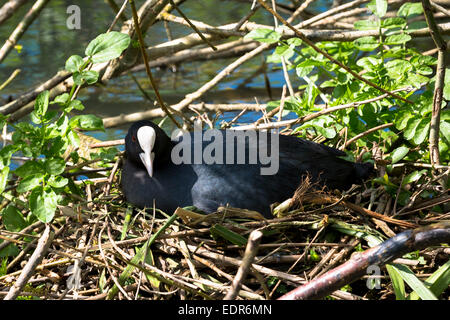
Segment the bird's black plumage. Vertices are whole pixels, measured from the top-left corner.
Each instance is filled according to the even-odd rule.
[[[261,175],[261,164],[173,164],[171,154],[172,150],[177,143],[172,141],[161,128],[149,121],[138,121],[131,126],[125,139],[126,154],[121,179],[122,189],[127,201],[139,207],[153,207],[154,199],[156,207],[166,212],[171,212],[178,207],[194,206],[206,212],[213,212],[220,206],[228,204],[233,207],[242,208],[258,211],[268,217],[270,216],[270,204],[283,201],[292,196],[304,175],[309,174],[313,180],[332,189],[345,189],[369,176],[373,165],[348,162],[338,157],[346,155],[342,151],[292,136],[279,135],[279,169],[275,175]],[[138,129],[146,126],[152,127],[156,135],[152,150],[154,154],[153,167],[153,175],[151,178],[139,155],[143,152],[138,137]],[[252,147],[247,139],[244,146],[247,151]],[[234,163],[236,163],[236,150],[239,146],[234,146]],[[191,153],[195,152],[193,143]],[[225,160],[226,152],[224,148],[223,152]],[[261,139],[258,133],[258,141]]]

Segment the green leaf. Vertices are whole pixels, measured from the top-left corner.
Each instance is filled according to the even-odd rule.
[[[426,173],[427,171],[428,170],[424,169],[419,171],[418,170],[414,171],[406,176],[403,180],[402,185],[403,186],[418,181],[422,175]]]
[[[315,66],[308,66],[304,67],[299,64],[296,68],[296,73],[298,77],[302,78],[307,76],[313,71],[314,67]]]
[[[261,28],[253,30],[246,35],[245,34],[244,39],[250,39],[265,43],[269,43],[270,44],[278,42],[281,37],[281,34],[280,34],[274,30],[264,28]]]
[[[130,37],[126,34],[114,31],[107,33],[101,34],[91,41],[85,51],[85,54],[91,58],[94,64],[108,61],[116,58],[120,56],[125,49],[129,47],[130,41]]]
[[[398,300],[405,300],[406,298],[406,294],[404,282],[400,274],[397,270],[397,269],[392,266],[388,264],[387,263],[386,268],[392,281],[392,284],[397,301]]]
[[[406,34],[395,34],[397,35],[393,35],[386,37],[385,41],[384,41],[386,45],[390,45],[403,44],[411,40],[412,38],[410,35]]]
[[[81,74],[83,78],[89,85],[92,84],[96,83],[98,80],[99,75],[97,71],[93,70],[85,70],[84,72],[83,70]]]
[[[445,121],[441,121],[440,126],[440,134],[441,134],[445,137],[450,137],[450,122]]]
[[[54,191],[50,187],[46,187],[45,189],[41,186],[34,188],[29,198],[29,203],[32,214],[36,216],[41,222],[47,223],[52,221],[57,207],[58,197]]]
[[[392,18],[387,18],[383,20],[381,20],[381,24],[382,28],[389,29],[398,28],[402,28],[406,26],[406,20],[402,18],[398,17],[394,17]]]
[[[40,163],[36,161],[28,161],[20,167],[15,170],[14,173],[18,176],[24,178],[30,175],[38,173],[45,173],[44,169],[41,163]]]
[[[58,175],[64,172],[64,171],[66,164],[63,158],[55,157],[46,160],[44,165],[45,167],[46,172],[51,175]]]
[[[443,92],[443,96],[445,100],[450,100],[450,68],[446,68],[445,77],[444,83],[445,83]]]
[[[54,176],[52,175],[48,181],[48,184],[53,187],[56,188],[61,188],[65,187],[68,183],[68,179],[61,176]]]
[[[405,157],[408,153],[409,152],[409,148],[402,146],[396,149],[391,153],[392,163],[393,164],[399,161]]]
[[[72,100],[69,105],[69,108],[75,109],[80,111],[84,110],[85,107],[84,106],[80,100],[76,99],[74,100]]]
[[[378,21],[372,20],[359,20],[361,21],[356,21],[354,24],[354,28],[358,30],[374,30],[378,29],[379,25],[378,26]]]
[[[8,205],[2,212],[1,217],[2,215],[2,221],[5,227],[8,231],[17,232],[23,229],[28,225],[22,214],[16,207],[12,205]]]
[[[0,170],[0,194],[3,193],[3,192],[6,187],[7,182],[8,178],[8,176],[10,169],[7,165]]]
[[[423,13],[423,8],[421,3],[419,2],[414,3],[410,2],[405,2],[400,8],[397,13],[397,17],[411,18],[415,16],[419,15]]]
[[[8,117],[0,113],[0,128],[3,128],[5,125]]]
[[[368,7],[373,13],[374,14],[380,18],[384,16],[386,16],[385,15],[387,11],[387,1],[385,0],[372,0],[368,5]]]
[[[450,283],[450,260],[449,260],[437,270],[428,278],[425,281],[425,283],[434,294],[437,298],[449,287]],[[417,300],[419,297],[416,292],[412,292],[409,298],[411,300]]]
[[[403,135],[404,135],[405,139],[410,140],[415,136],[415,132],[418,125],[422,119],[423,118],[415,117],[413,118],[412,118],[408,121]]]
[[[433,73],[433,69],[428,66],[424,65],[420,65],[422,66],[416,67],[416,72],[422,75],[431,75]]]
[[[51,103],[57,103],[63,105],[67,103],[69,98],[69,94],[68,93],[64,93],[64,94],[59,95],[56,97],[55,98],[53,102]]]
[[[81,85],[85,82],[90,85],[96,83],[98,79],[99,75],[97,71],[91,70],[85,70],[81,72],[76,72],[73,74],[74,84],[77,85]]]
[[[421,282],[407,266],[399,264],[390,264],[391,266],[414,291],[418,294],[421,299],[426,300],[437,300],[436,296],[425,286],[423,282]]]
[[[372,51],[378,48],[379,44],[377,40],[373,37],[371,36],[367,36],[369,37],[362,37],[357,39],[353,41],[354,44],[359,50],[364,51]]]
[[[302,44],[302,40],[299,38],[293,37],[295,38],[290,38],[285,41],[291,46],[300,46]]]
[[[370,57],[364,57],[358,60],[356,64],[366,70],[370,71],[374,71],[378,69],[380,64],[381,64],[382,60],[377,57],[373,56],[368,56]]]
[[[67,136],[68,139],[70,144],[75,148],[79,147],[80,144],[80,140],[78,134],[73,130],[69,130],[69,132]]]
[[[211,233],[214,238],[219,237],[221,237],[232,243],[236,245],[243,246],[245,246],[247,242],[247,239],[241,235],[226,228],[221,225],[217,224],[214,224],[210,229]]]
[[[78,55],[71,55],[73,56],[69,57],[67,61],[66,60],[65,68],[67,71],[74,72],[81,71],[81,67],[84,63],[84,61],[82,57]]]
[[[385,66],[390,76],[396,79],[402,77],[405,73],[409,72],[413,68],[412,64],[408,61],[400,59],[395,59],[386,63]]]
[[[49,101],[49,91],[47,90],[45,90],[38,95],[35,101],[34,110],[36,114],[40,116],[44,116],[46,113],[48,109]]]
[[[104,131],[103,120],[100,118],[94,115],[81,115],[71,118],[70,123],[70,127],[73,128],[78,128],[84,130],[100,130]]]
[[[37,173],[28,176],[21,180],[17,188],[17,192],[22,193],[26,192],[33,189],[38,186],[42,182],[44,175],[41,173]]]
[[[430,119],[424,118],[419,122],[419,123],[416,128],[413,140],[413,142],[417,145],[421,144],[426,138],[428,135],[428,134],[430,127]]]

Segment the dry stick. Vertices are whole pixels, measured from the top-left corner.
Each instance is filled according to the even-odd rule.
[[[54,233],[51,229],[50,225],[48,223],[41,237],[35,250],[30,259],[22,271],[19,277],[9,291],[4,300],[15,300],[33,274],[36,268],[40,263],[44,257],[54,237]]]
[[[0,8],[0,25],[5,21],[11,17],[19,7],[26,3],[29,0],[11,0],[7,2]]]
[[[250,233],[248,241],[242,262],[234,279],[229,290],[223,300],[232,300],[236,298],[242,286],[242,283],[250,269],[251,264],[252,264],[258,250],[258,247],[262,237],[262,232],[258,230],[255,230]]]
[[[367,2],[370,0],[357,0],[339,6],[317,15],[309,19],[302,22],[298,25],[297,24],[296,28],[303,28],[312,24],[318,21],[320,21],[330,16],[345,10],[356,7],[365,2]],[[288,23],[291,23],[292,21],[287,20]]]
[[[290,24],[277,13],[272,10],[263,0],[258,0],[259,3],[269,12],[273,15],[277,17],[281,22],[289,28],[302,40],[306,43],[317,52],[324,56],[332,62],[345,70],[359,80],[376,89],[393,97],[401,100],[408,103],[412,104],[412,102],[402,97],[379,86],[364,78],[357,73],[352,70],[339,61],[334,58],[325,51],[318,47],[301,32]]]
[[[377,265],[381,266],[394,260],[395,258],[400,257],[407,253],[443,243],[450,242],[450,223],[441,222],[433,225],[413,230],[407,230],[384,242],[377,246],[360,253],[356,253],[350,260],[336,268],[279,298],[281,300],[320,299],[330,294],[334,291],[360,278],[366,274],[367,268],[371,265]]]
[[[359,139],[363,137],[376,131],[391,127],[392,125],[393,127],[394,123],[388,123],[386,124],[380,125],[370,129],[364,132],[359,134],[352,138],[347,141],[340,149],[343,150],[349,145]]]
[[[16,69],[4,83],[0,85],[0,91],[4,89],[9,83],[12,83],[10,82],[14,80],[14,79],[21,71],[20,69]]]
[[[310,3],[311,3],[316,0],[305,0],[307,1],[303,2],[287,20],[290,23],[299,15],[308,7]]]
[[[137,13],[135,5],[134,0],[129,0],[132,11],[133,16],[133,20],[135,28],[138,38],[141,52],[144,63],[146,67],[146,72],[148,76],[153,89],[155,93],[157,99],[160,106],[164,111],[167,115],[178,128],[182,129],[182,127],[174,117],[165,104],[160,95],[158,89],[154,80],[150,69],[146,50],[145,49],[145,45],[139,23],[139,19]]]
[[[0,108],[0,113],[5,115],[14,112],[35,99],[39,94],[45,90],[48,90],[54,87],[71,76],[71,73],[67,71],[59,71],[56,75],[47,81],[37,87],[31,91],[24,94],[15,100],[1,107]]]
[[[434,19],[430,2],[429,0],[422,0],[422,3],[427,24],[429,28],[431,36],[438,50],[438,61],[437,66],[435,86],[433,100],[432,116],[431,118],[429,139],[430,161],[432,165],[440,165],[439,145],[440,112],[443,99],[443,93],[445,74],[445,53],[447,49],[447,45],[440,33],[437,25]],[[446,180],[441,183],[445,185]]]
[[[331,261],[326,267],[317,274],[319,276],[323,274],[333,267],[347,255],[352,250],[360,243],[360,239],[356,238],[357,239],[353,239],[353,240],[348,247],[343,248]]]
[[[339,13],[335,15],[333,15],[325,19],[312,23],[311,26],[316,27],[327,24],[336,24],[336,22],[344,18],[351,16],[356,16],[369,11],[369,9],[367,8],[356,8],[351,10]],[[354,29],[354,26],[351,24],[349,25],[350,29]]]
[[[312,243],[316,240],[326,227],[324,226],[322,226],[316,233],[315,235],[308,245],[304,248],[304,252],[298,257],[295,260],[293,264],[289,267],[288,272],[289,272],[294,269],[297,264],[304,259],[309,251],[310,248]],[[270,297],[272,297],[281,283],[281,280],[279,280],[270,293]]]
[[[322,256],[319,262],[308,274],[308,278],[310,279],[315,277],[315,276],[319,271],[331,258],[338,250],[338,247],[331,248],[323,258]],[[350,237],[348,236],[344,236],[344,238],[340,241],[344,243],[348,241]]]
[[[432,1],[429,1],[431,6],[436,9],[436,10],[441,12],[445,14],[446,16],[450,17],[450,11],[443,7]]]
[[[218,49],[210,42],[204,36],[189,19],[178,7],[174,2],[173,0],[169,0],[170,3],[175,9],[184,19],[189,25],[202,39],[204,41],[215,51]]]
[[[183,100],[176,104],[171,106],[171,108],[177,111],[181,111],[213,87],[240,65],[259,54],[271,46],[268,44],[263,44],[239,58],[225,68],[212,79],[196,91],[185,96]],[[129,114],[116,117],[105,118],[103,121],[105,127],[109,127],[121,124],[132,122],[143,119],[150,118],[159,113],[158,110],[148,110],[148,111]]]
[[[98,245],[100,252],[101,255],[107,268],[114,283],[117,287],[128,300],[132,300],[128,295],[120,284],[119,282],[112,272],[112,270],[111,270],[108,262],[104,252],[102,248],[101,241],[101,236],[106,226],[105,224],[101,230],[98,237]]]
[[[292,97],[294,96],[294,92],[291,81],[290,80],[288,72],[285,58],[282,55],[281,60],[283,72],[283,75],[287,86],[289,90],[290,96]],[[274,15],[274,24],[275,28],[278,28],[278,21],[276,17]],[[275,13],[276,11],[276,9],[275,0],[272,0],[272,7],[274,11]]]
[[[195,254],[203,256],[217,261],[217,263],[225,263],[230,264],[236,266],[240,266],[241,260],[234,258],[229,257],[209,251],[208,250],[191,245],[188,245],[189,250]],[[252,264],[252,268],[261,273],[270,276],[274,276],[284,280],[296,283],[303,283],[306,281],[302,277],[279,271],[274,270],[257,264]]]
[[[31,225],[21,230],[21,232],[23,235],[18,234],[11,237],[12,240],[16,240],[20,238],[21,237],[26,236],[26,234],[30,231],[34,230],[35,228],[43,226],[43,224],[41,221],[37,221]],[[0,251],[7,247],[10,243],[11,242],[6,240],[1,243],[0,244]]]
[[[0,108],[0,113],[7,114],[14,112],[11,116],[11,121],[15,121],[26,115],[33,110],[34,106],[31,102],[35,97],[44,90],[46,90],[54,88],[51,92],[52,97],[68,91],[67,86],[61,85],[56,88],[55,87],[72,74],[66,71],[62,71],[45,83],[54,83],[46,88],[40,86],[33,90],[30,98],[30,93],[26,93],[15,100]],[[345,32],[334,30],[302,30],[307,36],[315,41],[351,41],[364,36],[378,36],[377,30],[359,31],[349,31]],[[160,57],[165,56],[170,52],[176,52],[203,43],[197,34],[192,34],[185,37],[180,38],[173,41],[158,45],[147,49],[149,56],[153,59]],[[424,37],[429,35],[429,28],[424,28],[409,33],[414,37]],[[450,34],[450,22],[438,25],[445,35]],[[249,23],[244,26],[249,31],[259,27],[264,27],[269,28],[269,26],[259,25],[253,23]],[[107,66],[103,65],[95,66],[96,71],[101,71]],[[158,110],[158,117],[165,115],[161,110]],[[12,111],[5,112],[6,107],[11,107]],[[215,39],[220,39],[224,36],[215,35]],[[154,65],[152,60],[149,66],[153,67],[160,64]],[[249,25],[254,27],[248,29]]]
[[[365,104],[374,102],[386,98],[389,94],[383,94],[377,97],[369,99],[336,106],[320,110],[322,111],[315,112],[300,118],[295,119],[269,123],[270,124],[262,124],[257,127],[257,129],[263,129],[278,128],[289,125],[294,125],[306,122],[316,118],[323,115],[337,111],[343,109],[355,107]],[[253,125],[241,126],[234,129],[238,130],[244,130],[253,129],[255,125],[251,124]],[[394,90],[394,92],[405,91],[409,91],[414,90],[409,87],[405,88]]]
[[[119,18],[121,18],[124,11],[128,2],[128,0],[124,0],[124,1],[121,8],[120,9],[117,13],[113,21],[107,31],[107,33],[111,31],[117,22]],[[124,22],[126,21],[123,17],[122,19],[124,19],[125,20]]]
[[[32,7],[27,13],[21,22],[18,24],[16,28],[10,36],[6,41],[0,50],[0,64],[8,54],[12,48],[16,45],[17,42],[25,32],[27,29],[37,17],[41,11],[45,6],[49,0],[37,0]]]

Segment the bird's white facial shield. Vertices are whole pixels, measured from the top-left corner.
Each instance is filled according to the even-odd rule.
[[[139,128],[137,132],[137,139],[141,148],[143,152],[139,154],[140,158],[144,165],[150,177],[154,176],[153,175],[153,163],[155,154],[152,150],[154,146],[156,138],[156,132],[152,127],[148,126],[144,126]]]

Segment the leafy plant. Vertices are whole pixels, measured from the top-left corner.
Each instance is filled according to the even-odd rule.
[[[373,143],[383,142],[379,145],[385,154],[385,158],[393,164],[400,161],[422,162],[430,159],[427,144],[430,127],[434,88],[433,67],[438,62],[434,57],[423,55],[407,44],[412,40],[410,32],[424,26],[409,21],[410,19],[423,13],[422,3],[405,3],[398,9],[396,17],[386,18],[387,0],[373,0],[367,5],[373,14],[372,18],[355,22],[354,27],[359,30],[377,30],[378,37],[368,36],[345,42],[320,42],[315,44],[321,49],[371,82],[389,91],[394,92],[413,103],[409,103],[387,96],[382,97],[382,92],[354,77],[297,38],[282,40],[281,35],[276,30],[264,29],[255,30],[247,34],[246,38],[268,43],[278,43],[277,48],[267,58],[268,63],[281,63],[281,57],[285,59],[288,69],[294,71],[301,83],[298,89],[303,89],[301,96],[287,98],[284,107],[284,111],[295,113],[299,118],[324,109],[317,104],[324,103],[329,107],[369,100],[373,101],[322,115],[304,123],[295,129],[296,134],[305,137],[316,138],[320,136],[335,144],[345,128],[347,140],[365,132],[370,128],[390,124],[389,129],[375,131],[354,142],[357,147],[371,147]],[[443,161],[449,160],[450,154],[450,110],[442,108],[441,113],[439,149]],[[382,179],[378,179],[374,182],[384,185],[393,197],[397,196],[398,185],[390,182],[389,175]],[[401,187],[412,182],[416,182],[426,175],[427,171],[415,171],[407,175]],[[409,191],[403,190],[399,195],[400,204],[406,203],[410,195]],[[450,81],[445,81],[444,99],[450,99]],[[280,101],[274,101],[268,104],[273,109],[280,105]],[[391,172],[392,167],[388,165],[388,174]],[[447,68],[447,79],[450,72]]]
[[[14,130],[12,137],[13,143],[0,150],[0,187],[1,197],[12,202],[1,211],[2,219],[6,229],[12,231],[18,231],[37,219],[43,222],[52,222],[57,206],[68,201],[66,196],[78,191],[72,179],[64,175],[67,171],[67,161],[71,158],[74,163],[78,162],[79,158],[76,152],[64,155],[69,146],[76,148],[80,145],[78,130],[104,130],[102,119],[94,115],[72,115],[72,110],[82,111],[84,107],[81,101],[75,98],[75,93],[78,88],[84,85],[92,85],[98,81],[99,74],[95,71],[88,68],[91,64],[105,62],[118,57],[129,46],[130,40],[128,35],[117,32],[111,32],[100,35],[90,42],[86,49],[84,58],[77,55],[71,56],[66,62],[65,68],[72,73],[74,84],[70,92],[59,95],[51,100],[49,91],[45,91],[38,95],[35,101],[34,110],[31,114],[31,123],[25,122],[14,124],[9,124]],[[11,157],[18,153],[30,159],[11,172]],[[7,117],[0,115],[0,128],[6,123]],[[105,159],[111,159],[111,152],[106,151],[103,155]],[[32,212],[26,218],[21,212]],[[12,185],[7,187],[10,180]],[[25,203],[19,199],[26,199]],[[19,177],[14,179],[12,175]]]

